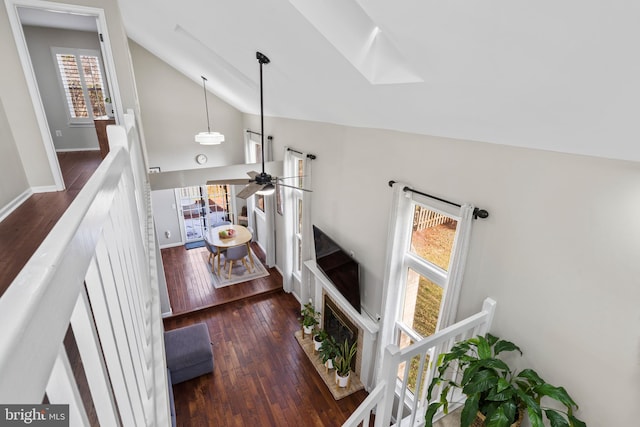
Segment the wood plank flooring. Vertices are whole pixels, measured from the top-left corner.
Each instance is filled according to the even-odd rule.
[[[0,296],[2,295],[42,242],[102,161],[99,151],[73,152],[57,153],[66,187],[66,191],[33,194],[20,206],[0,223]]]
[[[179,426],[340,426],[366,396],[364,391],[339,401],[335,401],[296,341],[294,333],[298,328],[299,303],[294,297],[281,291],[282,277],[272,268],[269,277],[212,291],[212,287],[200,269],[198,249],[187,251],[183,246],[162,251],[175,316],[164,320],[167,329],[203,321],[208,325],[214,347],[215,373],[174,386]],[[4,292],[70,204],[101,161],[98,152],[59,153],[67,191],[33,195],[0,224],[0,295]],[[257,255],[263,259],[264,255],[254,246]]]
[[[340,426],[368,394],[363,390],[336,402],[293,335],[300,327],[297,319],[301,304],[291,295],[280,291],[247,298],[188,315],[165,319],[165,326],[167,330],[199,322],[207,323],[213,345],[214,361],[214,372],[174,386],[174,392],[178,425],[183,427],[228,426]]]
[[[211,285],[209,265],[205,261],[208,255],[207,248],[198,248],[187,250],[183,246],[161,249],[166,279],[168,286],[169,296],[174,316],[212,307],[251,296],[282,289],[282,278],[280,274],[275,268],[268,269],[270,276],[238,284],[217,289]],[[258,245],[253,243],[252,248],[257,257],[264,263],[264,254]]]

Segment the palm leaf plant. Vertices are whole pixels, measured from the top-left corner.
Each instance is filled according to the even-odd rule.
[[[442,407],[444,414],[448,413],[448,395],[455,390],[461,390],[466,398],[461,414],[461,427],[468,427],[475,421],[478,411],[486,417],[484,423],[485,427],[508,427],[519,419],[519,412],[527,415],[532,427],[544,427],[543,418],[546,417],[552,427],[586,427],[585,423],[573,415],[578,406],[563,387],[557,387],[547,383],[533,369],[525,369],[519,372],[512,371],[508,365],[498,357],[501,353],[515,351],[522,355],[520,348],[511,342],[489,335],[479,336],[460,342],[453,346],[450,352],[441,354],[438,358],[437,372],[428,388],[427,398],[430,403],[435,386],[441,386],[439,400],[435,400],[428,406],[425,417],[425,427],[432,427],[435,414]],[[542,405],[542,398],[555,400],[565,410],[558,410]]]

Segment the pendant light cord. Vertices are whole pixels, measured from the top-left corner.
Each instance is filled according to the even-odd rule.
[[[205,108],[207,119],[207,125],[208,133],[211,133],[210,128],[209,114],[207,98],[206,83],[204,83],[208,80],[203,76],[201,76],[201,77],[203,81],[203,85],[205,104]]]

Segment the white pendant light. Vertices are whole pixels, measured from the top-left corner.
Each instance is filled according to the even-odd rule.
[[[207,98],[206,81],[208,80],[202,75],[204,94],[206,115],[207,117],[207,132],[201,132],[195,135],[195,142],[196,142],[202,145],[217,145],[225,141],[224,135],[218,132],[211,132],[210,126],[208,105]]]

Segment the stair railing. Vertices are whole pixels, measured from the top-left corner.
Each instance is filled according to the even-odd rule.
[[[108,126],[109,153],[23,269],[0,299],[0,322],[3,326],[0,336],[0,400],[1,404],[39,405],[68,405],[70,425],[88,426],[96,422],[103,426],[170,426],[170,418],[162,323],[155,261],[156,240],[151,213],[150,195],[145,166],[134,118],[130,111],[125,120],[126,127]]]
[[[477,335],[483,335],[490,330],[496,304],[494,300],[486,298],[480,312],[415,343],[402,349],[394,345],[387,346],[384,352],[382,362],[382,375],[376,386],[364,401],[344,423],[343,427],[369,426],[370,420],[374,418],[376,427],[390,426],[394,423],[399,426],[420,426],[424,424],[424,413],[429,404],[426,400],[426,389],[430,383],[436,368],[435,364],[430,362],[437,360],[437,355],[450,350],[456,343]],[[414,396],[409,385],[409,365],[414,358],[418,360],[416,389],[423,389],[419,396]],[[403,379],[398,378],[398,372],[404,372]]]

